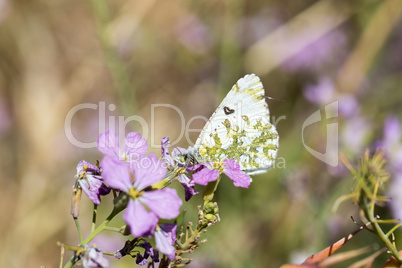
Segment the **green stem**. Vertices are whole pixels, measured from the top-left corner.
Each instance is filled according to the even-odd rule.
[[[103,231],[106,226],[111,220],[116,215],[120,212],[115,209],[113,209],[113,210],[111,213],[103,223],[97,228],[92,232],[90,234],[85,240],[83,244],[87,244],[96,236],[101,232]]]
[[[402,226],[402,223],[400,223],[398,224],[391,229],[386,235],[388,237],[398,228],[401,226]]]
[[[194,230],[196,231],[192,232],[191,236],[188,238],[186,240],[184,244],[180,245],[182,249],[183,250],[178,250],[181,251],[185,251],[190,245],[190,244],[194,242],[196,237],[197,237],[199,233],[198,230]]]
[[[204,189],[203,196],[202,196],[204,201],[204,205],[202,206],[206,207],[204,206],[213,199],[214,195],[215,192],[219,184],[221,177],[221,175],[220,174],[216,181],[209,182],[205,188]]]
[[[59,268],[63,268],[64,253],[64,247],[65,246],[61,245],[61,252],[60,256],[61,254]]]
[[[87,244],[97,235],[105,229],[107,225],[113,218],[113,217],[117,215],[121,210],[119,210],[113,209],[113,210],[103,223],[97,228],[92,232],[90,234],[84,241],[79,244],[83,245],[81,244]],[[75,255],[73,255],[68,262],[64,267],[65,268],[70,268],[80,259]]]
[[[77,217],[74,217],[74,221],[78,232],[79,238],[81,245],[83,242],[83,238],[81,229],[79,221]]]
[[[94,204],[93,215],[92,219],[91,234],[95,229],[96,225],[97,211],[97,206],[98,205]]]
[[[74,255],[73,255],[68,262],[64,267],[65,268],[71,268],[78,260],[78,258]]]
[[[120,228],[112,227],[105,226],[104,230],[107,231],[111,231],[120,233]]]
[[[386,234],[385,235],[379,224],[372,213],[371,212],[371,208],[370,204],[367,204],[367,200],[363,197],[361,201],[362,207],[366,217],[371,223],[374,229],[374,230],[378,236],[383,242],[390,252],[392,256],[396,258],[401,264],[402,262],[402,257],[398,252],[397,250],[393,245],[392,243],[388,238]]]

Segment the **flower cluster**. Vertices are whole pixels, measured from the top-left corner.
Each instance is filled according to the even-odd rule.
[[[202,233],[206,232],[206,228],[219,221],[217,204],[205,199],[204,207],[197,206],[199,217],[197,226],[193,233],[183,244],[176,239],[177,225],[175,221],[179,215],[182,202],[175,189],[166,187],[176,179],[184,188],[186,201],[199,192],[195,190],[196,184],[204,186],[214,182],[217,186],[222,174],[227,175],[233,182],[236,187],[248,188],[252,179],[242,171],[239,164],[234,159],[226,159],[216,163],[212,162],[200,163],[190,154],[191,150],[186,150],[182,148],[175,148],[169,154],[169,138],[165,137],[161,139],[162,159],[158,159],[156,155],[152,153],[147,154],[148,146],[146,141],[139,133],[133,132],[127,134],[124,140],[124,144],[120,144],[118,135],[109,130],[99,135],[97,143],[98,150],[103,154],[103,159],[95,165],[83,160],[77,166],[77,180],[74,188],[71,214],[75,219],[80,236],[81,243],[74,256],[65,267],[70,267],[81,258],[85,267],[108,267],[109,263],[105,258],[103,252],[96,246],[88,247],[89,242],[97,235],[104,230],[112,218],[123,210],[123,219],[127,225],[115,230],[125,235],[131,234],[133,238],[127,241],[121,249],[113,253],[107,253],[118,259],[128,255],[136,259],[137,265],[144,265],[150,261],[155,263],[160,261],[159,252],[167,257],[162,259],[160,266],[164,267],[174,260],[178,264],[185,260],[180,256],[185,253],[191,253],[202,241],[197,240]],[[90,235],[84,240],[81,233],[78,220],[78,204],[80,200],[82,190],[95,205],[93,224],[93,228]],[[96,207],[101,204],[101,196],[107,195],[112,192],[114,196],[114,209],[106,220],[96,229]],[[154,239],[155,247],[149,242],[150,237]],[[182,233],[178,236],[182,239]]]
[[[211,182],[215,181],[223,174],[227,175],[233,182],[236,187],[248,188],[251,182],[251,178],[240,169],[240,165],[233,159],[226,159],[218,163],[214,162],[206,162],[193,165],[189,165],[187,159],[181,159],[181,156],[187,156],[191,150],[187,150],[183,148],[175,148],[172,152],[172,156],[168,153],[169,140],[170,139],[167,137],[162,138],[162,155],[169,167],[171,172],[173,173],[173,177],[177,176],[178,179],[185,189],[186,202],[190,199],[192,195],[199,193],[194,190],[195,183],[204,186]]]

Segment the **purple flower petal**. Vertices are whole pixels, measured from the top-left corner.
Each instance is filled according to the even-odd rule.
[[[160,228],[155,233],[155,240],[156,246],[159,250],[161,252],[167,256],[168,256],[170,260],[174,260],[175,256],[175,251],[174,245],[173,247],[176,237],[176,225],[172,226],[170,225],[172,224],[164,224],[160,226]]]
[[[110,193],[111,192],[111,188],[107,186],[103,183],[102,183],[101,187],[99,189],[99,195],[105,196],[106,195]]]
[[[144,240],[143,239],[143,243],[139,244],[138,243],[138,247],[141,247],[145,249],[144,254],[144,258],[148,258],[150,255],[154,262],[159,262],[159,252],[153,248],[151,244],[148,241]]]
[[[175,245],[174,244],[176,240],[176,235],[177,225],[174,223],[163,223],[165,224],[161,224],[160,227],[164,233],[170,234],[170,238],[168,237],[170,241],[171,245]]]
[[[199,192],[194,189],[194,186],[192,186],[192,187],[185,184],[182,184],[183,188],[184,186],[185,194],[185,200],[186,202],[190,200],[192,196],[198,194]]]
[[[169,146],[169,142],[170,138],[166,136],[161,139],[161,154],[164,159],[165,157],[165,156],[169,155],[169,151],[168,150]]]
[[[152,153],[148,156],[144,155],[140,157],[134,161],[131,161],[130,165],[131,169],[135,176],[134,182],[134,186],[137,190],[141,190],[149,186],[162,180],[166,173],[167,169],[164,162],[158,159],[155,154]]]
[[[104,267],[109,267],[109,262],[103,255],[102,250],[101,252],[98,248],[92,247],[90,247],[85,253],[84,257],[83,258],[83,267],[87,268]]]
[[[175,163],[172,157],[170,156],[168,148],[169,148],[169,137],[163,137],[161,140],[161,154],[164,161],[170,166],[174,167],[175,165]]]
[[[199,192],[194,189],[195,185],[194,181],[189,178],[186,174],[178,174],[178,180],[184,188],[185,190],[185,200],[186,202],[191,199],[192,196],[199,193]]]
[[[224,174],[228,176],[233,182],[236,187],[239,187],[248,188],[251,182],[251,178],[243,172],[240,168],[240,166],[235,160],[231,159],[224,160],[224,162],[225,166],[224,167]]]
[[[94,204],[98,205],[100,204],[99,193],[99,189],[102,185],[103,183],[101,180],[97,179],[94,176],[86,174],[86,178],[79,179],[78,181],[81,186],[81,187],[86,194]]]
[[[97,147],[99,151],[108,156],[114,157],[118,159],[119,157],[119,139],[117,134],[110,130],[107,130],[107,131],[99,135],[97,143]]]
[[[154,230],[158,222],[158,217],[152,212],[146,210],[139,200],[129,200],[126,210],[123,216],[124,221],[129,225],[132,235],[136,237],[139,237],[146,233],[151,232]]]
[[[78,164],[76,168],[77,170],[77,175],[82,172],[84,171],[92,173],[99,173],[100,171],[98,167],[84,160],[81,160]],[[85,167],[86,165],[86,169]]]
[[[128,164],[122,161],[116,160],[110,157],[105,157],[101,163],[102,170],[102,174],[106,183],[112,188],[128,192],[131,187],[131,181]]]
[[[137,253],[136,260],[136,264],[142,266],[146,264],[147,264],[147,259],[144,257],[139,253]]]
[[[201,185],[207,185],[209,182],[217,180],[217,179],[219,176],[219,170],[213,169],[212,170],[204,166],[204,168],[203,168],[194,174],[192,175],[194,183]],[[199,166],[201,165],[197,165],[192,168],[196,169],[199,169]]]
[[[126,135],[125,142],[125,154],[131,158],[136,158],[146,153],[148,149],[148,145],[146,139],[141,136],[140,133],[135,132],[131,132]]]
[[[175,189],[167,188],[161,190],[145,192],[139,199],[158,216],[165,219],[171,219],[175,218],[179,215],[182,202],[180,198],[179,198]]]

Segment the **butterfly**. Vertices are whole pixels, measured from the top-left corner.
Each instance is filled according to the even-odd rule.
[[[186,155],[192,158],[194,163],[216,162],[220,162],[226,159],[233,159],[240,165],[240,169],[249,175],[264,173],[272,167],[277,156],[279,141],[279,136],[275,127],[270,123],[269,110],[266,102],[264,89],[259,77],[254,74],[249,74],[238,80],[218,107],[204,127],[199,136],[194,146],[189,148]]]

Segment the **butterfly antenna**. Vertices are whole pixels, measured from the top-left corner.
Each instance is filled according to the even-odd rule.
[[[174,148],[178,149],[178,147],[173,144],[169,141],[168,140],[169,145],[174,147]]]

